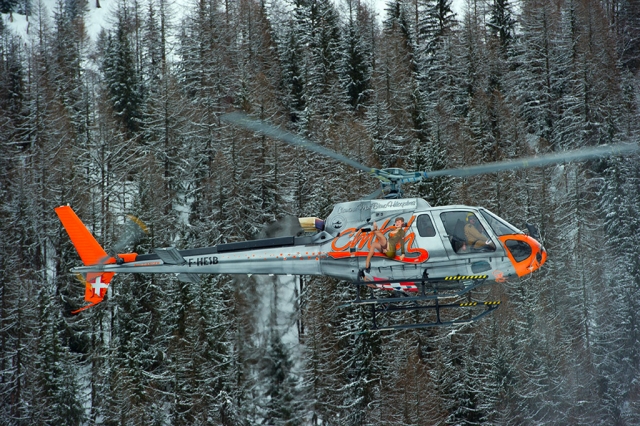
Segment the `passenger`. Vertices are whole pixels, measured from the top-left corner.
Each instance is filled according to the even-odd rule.
[[[401,245],[401,253],[400,260],[403,260],[405,256],[405,248],[404,239],[405,235],[404,224],[404,219],[401,217],[396,218],[394,223],[395,229],[389,233],[389,238],[387,239],[381,231],[377,229],[377,225],[374,221],[373,227],[374,237],[366,261],[365,272],[370,273],[370,262],[376,250],[386,255],[390,259],[394,259],[396,255],[396,247],[399,242]]]
[[[495,250],[495,246],[486,234],[482,226],[478,221],[476,217],[473,213],[468,213],[466,219],[467,223],[464,228],[464,231],[468,246],[473,249],[484,249]]]

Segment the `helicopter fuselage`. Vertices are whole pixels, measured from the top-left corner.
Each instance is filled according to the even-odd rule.
[[[190,281],[200,274],[323,275],[345,280],[356,281],[365,267],[366,258],[376,237],[372,229],[374,222],[384,236],[391,232],[395,218],[402,217],[406,224],[404,242],[406,256],[401,259],[401,243],[396,249],[396,256],[392,258],[379,251],[373,254],[370,267],[371,276],[388,280],[418,280],[427,271],[430,277],[444,277],[488,275],[489,280],[501,281],[530,273],[539,268],[546,260],[546,252],[540,243],[485,209],[460,205],[439,207],[431,207],[424,199],[364,200],[337,204],[315,235],[291,236],[217,245],[212,247],[187,250],[178,250],[172,247],[156,249],[154,253],[138,255],[124,255],[111,263],[74,268],[74,272],[157,273],[175,273],[181,280]],[[482,234],[481,240],[471,241],[472,235]],[[470,232],[472,222],[477,232]]]

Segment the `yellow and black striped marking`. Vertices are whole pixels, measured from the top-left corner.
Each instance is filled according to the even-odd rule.
[[[464,302],[459,304],[460,307],[473,307],[478,305],[478,302]],[[495,306],[500,305],[501,301],[486,301],[482,303],[487,306]]]
[[[461,276],[463,275],[459,275],[455,276],[448,276],[444,278],[445,281],[456,280],[454,281],[466,280],[487,279],[489,275],[469,275]]]

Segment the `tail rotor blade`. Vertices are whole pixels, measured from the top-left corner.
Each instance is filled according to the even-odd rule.
[[[148,234],[148,229],[144,223],[138,218],[132,215],[126,215],[127,220],[125,224],[125,228],[124,233],[120,239],[113,245],[113,251],[116,253],[122,252],[127,247],[133,244],[140,240],[144,234]]]
[[[113,245],[108,255],[101,258],[98,264],[105,264],[119,253],[123,252],[129,247],[138,242],[143,236],[149,232],[147,227],[142,220],[132,215],[127,215],[126,218],[124,231],[122,235]]]

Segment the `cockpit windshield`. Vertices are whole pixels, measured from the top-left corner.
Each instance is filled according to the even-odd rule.
[[[496,215],[485,209],[480,209],[481,214],[489,224],[492,229],[497,236],[513,234],[522,234],[522,232],[512,225],[500,218]]]

